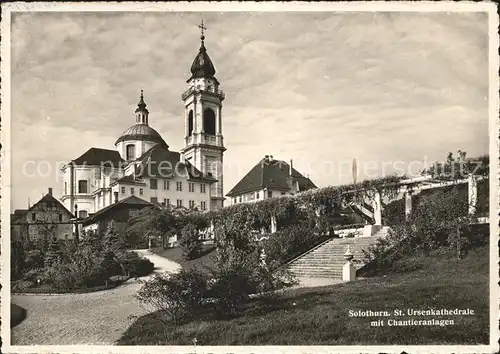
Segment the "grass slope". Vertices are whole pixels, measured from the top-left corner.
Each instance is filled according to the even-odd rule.
[[[177,263],[181,265],[183,269],[184,268],[189,269],[193,267],[198,267],[202,269],[206,267],[212,268],[214,264],[213,258],[215,254],[215,245],[202,245],[200,255],[198,258],[191,260],[186,260],[183,258],[182,251],[181,247],[177,247],[173,248],[155,250],[154,253],[162,257]]]
[[[254,300],[248,304],[239,318],[217,320],[207,314],[192,322],[174,327],[164,328],[154,314],[141,317],[128,329],[118,343],[124,345],[192,345],[192,340],[196,337],[198,345],[313,345],[436,344],[487,344],[489,335],[489,260],[487,246],[471,252],[464,260],[457,261],[451,254],[432,257],[417,257],[409,262],[417,262],[423,265],[420,269],[409,273],[387,277],[377,277],[326,287],[289,290],[274,301]],[[372,327],[369,322],[377,318],[359,318],[349,317],[349,310],[405,310],[410,309],[461,309],[472,308],[476,313],[472,316],[447,316],[435,319],[453,319],[456,324],[451,326],[388,327]],[[413,319],[431,319],[427,316]]]

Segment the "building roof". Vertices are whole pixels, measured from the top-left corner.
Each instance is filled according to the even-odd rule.
[[[14,211],[14,214],[11,214],[11,223],[15,223],[20,221],[21,218],[25,216],[28,212],[33,210],[40,204],[50,202],[48,203],[53,203],[62,211],[73,217],[73,214],[57,199],[52,195],[49,193],[47,193],[38,201],[34,204],[28,209],[18,209]]]
[[[136,167],[135,172],[135,176],[141,178],[141,177],[166,178],[172,177],[176,174],[183,176],[191,180],[202,180],[209,183],[216,182],[217,180],[209,175],[205,175],[195,167],[188,162],[181,162],[180,153],[178,152],[170,151],[166,146],[160,145],[156,145],[150,149],[138,159],[139,163]]]
[[[287,191],[291,189],[291,181],[293,180],[299,182],[299,191],[311,189],[316,187],[313,182],[292,167],[292,173],[290,177],[290,165],[284,161],[278,160],[273,160],[268,157],[265,157],[254,166],[235,186],[227,195],[231,197],[237,195],[265,188]]]
[[[207,53],[204,43],[203,38],[202,39],[200,49],[193,62],[190,70],[192,74],[190,79],[197,78],[213,78],[216,71],[214,66],[210,58]]]
[[[76,165],[81,165],[100,166],[104,164],[118,167],[118,166],[125,161],[121,157],[118,151],[92,147],[88,150],[82,155],[72,162]]]
[[[132,140],[149,141],[158,143],[163,144],[168,147],[166,143],[158,132],[147,124],[143,123],[138,123],[133,125],[123,132],[120,136],[115,143],[116,146],[120,141]]]
[[[100,210],[83,220],[82,223],[85,226],[93,223],[107,216],[111,212],[117,209],[122,208],[140,208],[148,206],[152,206],[153,204],[147,201],[136,196],[129,196]]]
[[[134,175],[127,175],[117,180],[110,185],[112,185],[116,183],[128,184],[141,185],[145,185],[145,182],[136,179]]]

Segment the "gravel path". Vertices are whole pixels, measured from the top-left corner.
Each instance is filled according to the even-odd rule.
[[[112,290],[84,294],[46,295],[12,295],[12,302],[27,310],[27,317],[22,323],[12,329],[11,338],[11,345],[72,345],[77,344],[100,345],[107,345],[114,344],[134,320],[127,318],[132,315],[139,316],[147,313],[133,296],[139,290],[140,286],[135,279],[131,279],[122,285]],[[180,265],[159,256],[151,254],[144,250],[139,250],[138,253],[152,261],[155,265],[155,273],[168,272],[175,272],[180,269]]]

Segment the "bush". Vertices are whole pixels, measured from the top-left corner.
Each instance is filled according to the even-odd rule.
[[[202,242],[200,238],[200,233],[196,226],[192,223],[188,223],[181,231],[181,236],[179,241],[179,245],[182,249],[183,253],[183,257],[187,260],[191,260],[197,258],[199,255],[201,250]]]
[[[231,316],[235,314],[239,311],[241,305],[245,303],[248,299],[248,295],[256,292],[257,288],[256,284],[252,281],[252,275],[250,269],[242,263],[217,270],[214,275],[215,277],[210,287],[209,294],[210,297],[215,299],[214,308],[219,315],[224,316]]]
[[[188,270],[182,269],[179,273],[171,275],[165,274],[157,274],[154,278],[143,283],[143,285],[136,296],[140,302],[150,307],[160,315],[160,319],[172,322],[177,325],[181,320],[191,318],[201,310],[205,293],[207,288],[207,279],[205,274],[196,269],[192,269]]]
[[[35,283],[36,282],[30,281],[22,280],[18,280],[16,281],[12,281],[11,284],[11,291],[14,292],[23,292],[27,289],[32,287]]]
[[[26,268],[29,269],[43,268],[44,264],[44,259],[43,254],[41,250],[36,249],[34,250],[30,250],[26,252],[26,259],[25,257]]]
[[[31,269],[24,273],[23,278],[23,280],[35,282],[36,283],[38,279],[40,279],[44,278],[44,274],[45,270],[42,268],[37,268],[35,269]]]
[[[209,290],[209,296],[215,299],[214,307],[217,313],[222,316],[232,316],[239,312],[242,306],[248,299],[250,294],[256,294],[266,292],[269,297],[277,290],[294,284],[293,277],[284,269],[279,271],[275,271],[273,266],[268,265],[261,257],[262,248],[255,242],[248,245],[245,249],[239,249],[230,243],[218,248],[215,262],[216,266],[212,273],[213,280]]]
[[[154,264],[150,261],[148,259],[139,257],[136,252],[126,252],[125,258],[119,259],[122,265],[125,272],[132,277],[140,277],[145,276],[153,272],[154,268]]]
[[[117,258],[114,253],[108,250],[108,251],[104,252],[103,256],[100,260],[99,268],[103,274],[104,275],[108,277],[122,273],[121,272],[121,268]]]
[[[365,259],[368,264],[363,271],[367,275],[376,273],[380,271],[395,270],[392,265],[401,259],[407,259],[409,255],[428,255],[441,249],[445,252],[454,251],[457,258],[463,257],[470,248],[484,244],[484,234],[471,224],[474,218],[469,217],[467,201],[463,198],[462,191],[457,187],[449,187],[426,196],[420,196],[420,201],[414,209],[408,220],[402,217],[395,224],[391,226],[391,230],[386,238],[378,240],[377,244],[369,248],[365,255]],[[420,266],[407,264],[397,263],[404,269],[410,271],[415,270]]]

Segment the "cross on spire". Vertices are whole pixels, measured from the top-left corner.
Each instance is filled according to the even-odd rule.
[[[204,38],[205,40],[204,31],[208,29],[204,26],[203,18],[201,19],[201,23],[202,24],[198,25],[198,29],[199,27],[201,31],[201,37],[200,37],[203,42]]]

